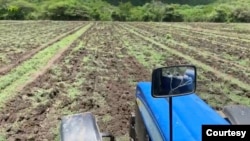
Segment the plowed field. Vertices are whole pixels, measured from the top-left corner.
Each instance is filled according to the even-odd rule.
[[[151,81],[151,69],[162,66],[185,64],[195,64],[198,70],[197,94],[215,109],[220,110],[224,105],[233,104],[241,104],[250,105],[250,25],[242,24],[246,30],[241,29],[241,24],[219,24],[197,23],[131,23],[109,22],[54,22],[50,21],[36,22],[1,21],[0,27],[0,140],[16,141],[22,140],[29,141],[59,140],[59,130],[60,118],[65,115],[89,111],[95,114],[101,130],[111,132],[120,140],[128,140],[129,115],[134,109],[135,91],[136,83],[140,81]]]

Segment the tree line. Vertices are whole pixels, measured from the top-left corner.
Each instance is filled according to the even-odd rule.
[[[173,22],[250,22],[250,7],[246,4],[235,3],[235,5],[224,3],[213,4],[214,0],[190,0],[188,4],[186,4],[187,0],[164,0],[133,0],[135,1],[125,0],[69,0],[65,1],[57,0],[0,0],[0,20],[64,20],[107,21],[138,21]]]

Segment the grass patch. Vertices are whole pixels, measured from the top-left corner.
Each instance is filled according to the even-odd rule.
[[[130,42],[128,41],[124,41],[124,44],[127,46],[129,54],[133,55],[138,61],[139,62],[144,66],[150,69],[151,69],[155,66],[151,65],[154,64],[159,67],[162,65],[160,64],[164,64],[165,60],[168,56],[167,54],[160,54],[154,49],[154,45],[152,44],[148,45],[148,46],[140,44],[140,47],[136,46]]]
[[[165,49],[168,53],[176,55],[185,59],[186,60],[190,61],[191,63],[204,69],[212,72],[217,76],[225,80],[229,80],[230,81],[234,84],[238,85],[238,86],[247,90],[250,90],[250,88],[249,86],[238,79],[237,78],[229,77],[227,74],[220,72],[217,70],[199,61],[194,59],[190,56],[189,56],[177,51],[177,50],[169,48],[166,46],[162,44],[155,41],[154,40],[147,37],[126,27],[122,27],[125,29],[138,36],[139,37],[143,38],[143,39],[156,45],[160,48]]]
[[[116,137],[116,140],[119,141],[129,141],[129,135],[127,134],[125,135],[124,135]]]
[[[213,106],[214,107],[221,107],[225,105],[223,104],[235,103],[239,103],[247,105],[250,105],[250,101],[249,99],[245,97],[244,93],[242,93],[236,94],[236,92],[229,89],[231,87],[227,84],[223,84],[223,87],[221,83],[217,83],[213,84],[209,84],[209,86],[206,86],[212,89],[216,88],[222,90],[223,93],[228,94],[224,96],[226,96],[233,101],[229,102],[230,101],[222,101],[218,98],[215,98],[217,94],[206,94],[203,92],[197,94],[203,99],[209,101],[209,104]],[[153,47],[150,47],[144,46],[144,50],[139,50],[141,49],[135,50],[134,48],[136,47],[130,47],[130,49],[134,49],[130,53],[135,56],[138,60],[141,63],[145,66],[150,66],[150,65],[159,63],[163,57],[162,54],[164,53],[160,53],[152,50]],[[187,56],[174,50],[175,49],[170,49],[167,47],[159,43],[136,32],[132,32],[134,33],[140,37],[145,38],[145,40],[149,41],[153,43],[159,47],[165,49],[169,49],[165,51],[169,53],[170,54],[175,54],[186,59],[186,60],[190,60],[192,62],[196,62],[194,63],[201,67],[202,71],[211,71],[215,72],[218,76],[223,77],[221,74],[226,76],[226,74],[224,74],[215,70],[204,64],[203,63],[193,59],[189,56]],[[145,53],[149,53],[147,52],[151,52],[151,56],[149,57],[149,61],[145,62]],[[210,80],[203,76],[204,75],[199,75],[197,79],[203,80],[210,81]],[[172,43],[177,43],[178,45],[182,45],[185,48],[190,47],[186,45],[181,43],[180,44],[172,40]],[[201,53],[205,56],[209,56],[207,52],[205,52]],[[233,82],[237,83],[237,79]],[[168,58],[168,55],[166,55],[165,58]],[[136,52],[138,53],[133,53]]]
[[[0,141],[6,141],[6,137],[0,133]]]
[[[87,56],[83,58],[82,61],[84,63],[89,62],[87,61],[91,60],[91,57],[89,56]]]
[[[231,93],[227,96],[229,97],[234,101],[244,105],[246,105],[250,106],[250,102],[249,98],[243,97],[245,96],[241,96]]]
[[[46,104],[48,101],[48,96],[50,92],[52,89],[52,88],[48,90],[40,89],[39,89],[34,93],[34,97],[32,97],[32,100],[35,102],[32,102],[33,106],[37,106],[42,104]]]
[[[77,52],[80,48],[83,48],[83,42],[80,42],[78,46],[73,49],[73,52]]]
[[[0,52],[0,63],[6,64],[10,63],[11,62],[7,59],[6,54],[1,54]],[[0,65],[1,65],[2,64],[0,64]]]
[[[249,62],[250,64],[249,59],[250,58],[238,61],[240,65],[245,66],[249,66]]]
[[[50,132],[54,134],[55,136],[56,134],[54,141],[60,141],[61,139],[60,134],[57,132],[60,130],[60,126],[58,123],[57,126],[54,128],[50,129]]]
[[[71,87],[67,89],[69,90],[67,92],[69,97],[72,99],[76,98],[79,94],[81,92],[75,87]]]
[[[0,108],[4,107],[4,102],[8,101],[8,99],[12,98],[16,95],[17,89],[18,88],[27,82],[31,78],[33,74],[43,68],[49,61],[52,58],[56,55],[58,51],[68,46],[72,43],[89,28],[90,28],[91,24],[90,24],[79,30],[73,34],[68,36],[64,38],[60,41],[52,45],[41,51],[34,56],[30,59],[26,61],[6,75],[0,78],[0,94],[1,92],[0,99]]]
[[[112,120],[112,116],[111,116],[107,114],[108,115],[104,115],[102,118],[102,121],[105,123],[111,121]]]

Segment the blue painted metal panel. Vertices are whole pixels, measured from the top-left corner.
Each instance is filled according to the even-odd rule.
[[[177,97],[173,97],[173,119],[174,125],[173,123],[174,132],[173,139],[176,141],[201,141],[201,124],[230,124],[216,112],[208,105],[203,101],[195,94],[191,94],[185,96]],[[139,107],[142,113],[144,121],[149,121],[145,122],[148,129],[149,134],[152,138],[153,141],[157,140],[154,132],[151,131],[152,125],[153,121],[158,129],[157,132],[159,132],[158,136],[161,136],[164,141],[167,141],[169,138],[169,120],[168,103],[167,99],[163,98],[155,98],[151,96],[151,82],[139,82],[137,86],[137,91],[136,96],[139,103]]]

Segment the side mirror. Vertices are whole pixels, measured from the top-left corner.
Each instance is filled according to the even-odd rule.
[[[190,94],[194,93],[196,89],[196,67],[192,65],[181,65],[179,66],[174,66],[158,68],[154,70],[153,69],[152,78],[152,82],[151,93],[153,97],[169,97]]]

